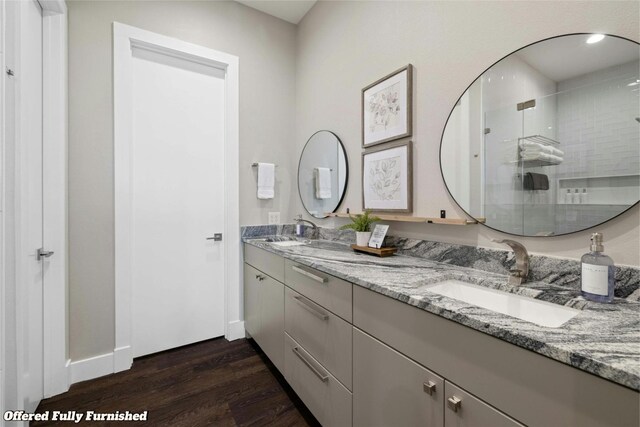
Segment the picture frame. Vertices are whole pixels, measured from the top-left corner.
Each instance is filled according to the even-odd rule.
[[[369,210],[381,212],[411,213],[413,209],[413,174],[412,141],[408,141],[364,151],[362,155],[362,198],[363,210]]]
[[[413,114],[413,66],[408,64],[362,89],[361,103],[362,111],[362,147],[365,148],[403,138],[412,136]]]

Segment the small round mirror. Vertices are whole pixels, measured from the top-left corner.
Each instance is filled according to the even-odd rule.
[[[304,207],[310,215],[316,218],[326,218],[329,213],[335,212],[344,198],[348,177],[348,164],[345,149],[339,138],[333,132],[323,130],[317,132],[310,137],[303,150],[300,159],[298,169],[298,184],[299,194]]]

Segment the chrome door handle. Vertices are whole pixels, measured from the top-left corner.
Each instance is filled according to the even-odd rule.
[[[39,261],[45,258],[51,257],[55,253],[52,251],[45,251],[44,248],[40,248],[37,250],[36,259]]]
[[[318,369],[308,360],[303,355],[300,351],[298,347],[293,347],[292,349],[293,353],[295,353],[310,370],[323,382],[327,382],[329,378],[328,375],[324,374]]]
[[[222,233],[216,233],[211,237],[207,237],[206,240],[221,241],[222,241]]]
[[[314,274],[296,266],[292,266],[293,271],[306,276],[318,282],[323,284],[327,282],[327,278],[325,278],[315,275]]]
[[[309,303],[299,296],[295,296],[293,297],[298,303],[298,304],[306,310],[308,311],[315,316],[324,321],[326,321],[329,319],[329,315],[323,313],[314,307]]]

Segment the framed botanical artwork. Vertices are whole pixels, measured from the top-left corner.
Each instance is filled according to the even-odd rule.
[[[362,91],[362,144],[364,148],[406,137],[412,136],[412,79],[413,69],[412,64],[408,65],[388,75],[366,87]]]
[[[402,142],[387,146],[379,147],[363,152],[362,157],[362,182],[363,210],[369,209],[375,211],[402,212],[408,213],[412,212],[412,141]]]

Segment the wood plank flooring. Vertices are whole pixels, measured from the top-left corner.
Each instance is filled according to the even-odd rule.
[[[148,422],[81,422],[79,425],[119,426],[141,424],[154,426],[320,426],[271,363],[251,340],[244,339],[228,342],[223,337],[136,359],[131,370],[72,385],[68,392],[42,401],[37,412],[52,411],[98,412],[127,411],[135,412],[148,411]],[[30,426],[67,425],[78,424],[49,421],[32,422]]]

